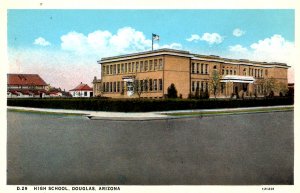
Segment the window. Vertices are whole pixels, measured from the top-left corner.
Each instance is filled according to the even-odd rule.
[[[203,74],[204,73],[203,66],[205,64],[201,63],[201,74]]]
[[[87,92],[84,92],[84,96],[87,96]]]
[[[144,90],[147,91],[148,91],[148,80],[144,80]]]
[[[105,66],[105,69],[106,73],[104,74],[109,74],[109,70],[108,66]]]
[[[150,79],[149,82],[149,90],[152,91],[153,89],[152,79]]]
[[[192,68],[191,66],[192,70],[191,68],[192,72],[190,73],[194,74],[195,72],[194,68],[195,70],[195,63],[192,63]]]
[[[265,73],[266,77],[268,74],[268,70],[266,68]]]
[[[201,82],[201,90],[203,91],[204,90],[204,86],[202,80]]]
[[[225,71],[226,70],[222,69],[222,75],[224,75]]]
[[[148,61],[145,61],[144,64],[144,71],[148,71]]]
[[[144,86],[143,84],[143,80],[140,80],[140,91],[143,91],[144,89],[143,85]]]
[[[116,92],[116,82],[114,82],[113,89],[114,89],[113,92]]]
[[[226,75],[230,74],[229,73],[227,68],[226,71]]]
[[[110,64],[110,74],[112,74],[113,68],[112,64],[111,66]]]
[[[117,64],[117,74],[120,74],[120,64]]]
[[[122,62],[121,67],[121,73],[124,73],[125,70],[124,65]]]
[[[246,76],[247,74],[246,73],[246,69],[243,70],[243,75]]]
[[[109,82],[107,82],[106,85],[106,92],[109,92]]]
[[[214,65],[213,69],[217,69],[217,67],[218,66]]]
[[[140,61],[140,71],[141,73],[144,69],[144,66],[143,61]]]
[[[112,82],[110,82],[110,88],[109,92],[112,92]]]
[[[118,80],[117,85],[117,92],[120,92],[120,82]]]
[[[163,86],[162,79],[159,79],[159,90],[162,91],[163,90]]]
[[[208,64],[205,64],[205,74],[208,74]]]
[[[136,62],[136,70],[135,68],[136,72],[139,70],[139,62]]]
[[[162,70],[163,68],[163,60],[161,59],[159,59],[159,69]]]
[[[232,70],[230,70],[230,75],[232,75]]]
[[[104,75],[106,71],[105,70],[105,66],[102,66],[102,71]]]
[[[129,72],[128,71],[128,67],[126,62],[125,64],[125,73]]]
[[[105,82],[103,82],[103,92],[107,91],[105,89]]]
[[[200,84],[199,83],[201,82],[197,81],[196,87],[196,91],[197,89],[200,90]]]
[[[131,63],[128,63],[128,72],[131,72]]]
[[[157,59],[154,59],[154,70],[157,70]]]
[[[116,74],[116,65],[113,65],[113,74]]]
[[[153,83],[154,85],[154,91],[157,91],[157,79],[154,79]]]
[[[255,69],[255,78],[257,75],[257,69]]]
[[[236,70],[234,70],[234,75],[236,75]]]
[[[135,67],[134,62],[131,63],[132,67],[132,72],[136,72],[134,70],[134,65]]]
[[[261,69],[261,77],[263,77],[263,69]]]
[[[199,74],[199,63],[197,63],[197,74]]]
[[[153,61],[151,59],[149,62],[149,71],[152,71],[153,65]]]
[[[195,90],[195,83],[196,82],[192,81],[192,92],[196,91]]]
[[[120,86],[121,88],[121,92],[124,92],[124,81],[121,81],[120,85],[121,84]]]

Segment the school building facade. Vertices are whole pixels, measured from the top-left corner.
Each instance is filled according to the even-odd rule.
[[[162,98],[166,96],[168,87],[173,83],[178,91],[178,96],[182,96],[182,98],[187,98],[200,90],[203,91],[207,90],[212,98],[211,81],[215,70],[219,75],[219,87],[217,93],[217,97],[230,97],[233,93],[244,92],[245,96],[249,96],[254,94],[263,95],[263,86],[257,83],[264,78],[272,78],[287,85],[287,70],[289,67],[287,64],[274,62],[270,63],[264,62],[259,62],[241,59],[232,59],[211,55],[204,55],[194,54],[187,51],[168,49],[159,49],[152,51],[148,51],[111,57],[103,58],[97,62],[101,65],[101,79],[94,79],[94,96],[100,96],[116,98],[130,98],[134,97],[151,98]]]

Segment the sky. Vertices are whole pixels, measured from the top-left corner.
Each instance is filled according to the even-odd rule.
[[[9,73],[32,73],[39,74],[49,85],[68,90],[74,88],[81,82],[91,85],[94,76],[100,77],[101,69],[97,61],[104,57],[137,52],[151,50],[151,39],[152,33],[159,35],[161,40],[155,42],[154,49],[167,48],[186,50],[196,54],[218,55],[223,57],[271,62],[283,62],[292,67],[289,71],[289,82],[294,82],[294,70],[295,64],[293,58],[295,54],[295,10],[282,9],[278,10],[243,10],[239,9],[231,10],[27,10],[17,9],[19,10],[8,10],[8,23],[7,27],[8,37],[8,51]]]

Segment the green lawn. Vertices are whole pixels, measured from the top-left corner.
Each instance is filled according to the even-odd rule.
[[[33,110],[29,110],[15,109],[8,109],[9,112],[17,112],[30,113],[39,114],[54,115],[70,116],[82,116],[87,114],[73,113],[69,113],[53,112],[37,111]]]
[[[194,112],[188,112],[170,113],[164,113],[164,115],[175,116],[198,116],[213,115],[217,115],[232,114],[249,113],[258,113],[265,112],[282,111],[293,111],[294,109],[294,107],[275,107],[273,108],[264,108],[250,109],[236,110],[218,111],[212,111]]]

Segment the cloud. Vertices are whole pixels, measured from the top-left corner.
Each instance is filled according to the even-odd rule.
[[[33,43],[33,44],[41,46],[47,46],[51,45],[51,43],[47,41],[43,38],[41,37],[36,38]]]
[[[190,42],[195,41],[193,42],[201,41],[205,41],[209,44],[211,45],[214,44],[218,44],[222,43],[223,39],[223,38],[220,34],[216,33],[205,33],[201,36],[200,36],[196,34],[192,34],[190,38],[185,39]]]
[[[181,44],[177,43],[172,43],[168,45],[164,45],[159,48],[163,48],[176,49],[180,50],[184,48],[183,47]]]
[[[232,52],[245,53],[249,50],[247,48],[242,46],[243,45],[238,44],[237,45],[231,46],[229,46],[229,50]]]
[[[192,34],[191,37],[186,39],[187,41],[191,42],[192,41],[196,41],[196,42],[202,38],[200,36],[196,34]]]
[[[284,39],[281,35],[276,34],[269,38],[265,38],[264,40],[260,40],[257,42],[250,45],[250,46],[254,53],[256,55],[263,58],[276,58],[280,60],[281,60],[288,57],[287,56],[294,52],[294,43],[288,41]]]
[[[228,57],[236,58],[240,59],[245,58],[256,61],[275,62],[281,62],[285,63],[295,69],[296,63],[296,54],[295,47],[294,43],[287,40],[279,34],[274,34],[273,36],[263,39],[253,43],[248,47],[243,46],[238,44],[233,46],[229,46],[230,55]],[[292,74],[293,70],[289,70],[289,81],[293,81]]]
[[[142,51],[151,50],[151,39],[147,39],[143,32],[137,30],[131,27],[122,27],[114,34],[106,30],[98,30],[90,33],[86,35],[74,31],[68,33],[61,36],[61,49],[65,51],[75,52],[76,54],[87,55],[97,55],[99,58],[109,56],[137,52]],[[178,43],[172,43],[160,46],[159,44],[155,43],[154,45],[154,49],[163,48],[182,49],[182,45]]]
[[[237,37],[239,37],[245,34],[246,32],[238,28],[237,28],[233,30],[232,34]]]

